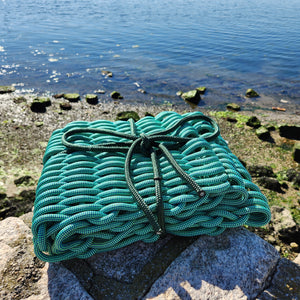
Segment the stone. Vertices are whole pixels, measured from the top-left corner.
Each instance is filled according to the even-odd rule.
[[[271,177],[276,177],[276,176],[273,170],[270,166],[257,165],[247,166],[248,171],[251,175],[253,177],[264,177],[262,176]]]
[[[62,93],[58,94],[56,94],[52,96],[56,99],[63,98],[64,96],[64,94]]]
[[[114,91],[110,94],[111,98],[116,99],[123,99],[123,98],[119,92],[115,91]]]
[[[266,127],[262,126],[260,126],[255,132],[259,139],[264,140],[268,140],[270,137],[270,133]]]
[[[181,95],[182,97],[183,92],[182,91],[178,91],[177,90],[176,95],[180,97]]]
[[[11,86],[0,86],[0,94],[11,93],[15,91],[15,87]]]
[[[93,105],[98,104],[98,96],[94,94],[87,94],[86,96],[86,100],[88,103]]]
[[[46,112],[46,107],[51,106],[51,100],[49,98],[39,97],[34,99],[33,100],[30,106],[30,107],[33,112],[42,113]]]
[[[300,299],[300,266],[297,264],[284,258],[281,259],[276,267],[272,280],[269,287],[264,291],[256,298],[257,300],[286,299]]]
[[[207,88],[204,86],[202,86],[195,89],[197,90],[201,93],[199,94],[204,94],[205,93]]]
[[[113,77],[113,73],[109,71],[105,70],[103,70],[101,71],[102,75],[103,75],[107,77]]]
[[[220,236],[212,237],[204,236],[199,238],[176,259],[175,259],[164,273],[152,286],[144,299],[160,300],[167,299],[253,299],[263,291],[265,287],[267,279],[272,273],[279,259],[279,253],[269,244],[245,229],[240,228],[227,231]]]
[[[259,185],[267,189],[281,193],[282,192],[281,185],[277,179],[264,176],[263,176],[259,178],[258,179],[257,181]]]
[[[235,103],[231,103],[227,104],[226,108],[229,110],[236,111],[240,111],[241,109],[240,105],[239,105]]]
[[[68,102],[61,102],[59,105],[61,110],[71,110],[72,109],[72,105]]]
[[[63,95],[63,98],[71,102],[76,102],[80,100],[80,95],[77,93],[67,93]]]
[[[250,88],[248,89],[247,90],[245,94],[246,97],[251,98],[255,97],[259,97],[259,94],[254,90]]]
[[[299,246],[296,242],[292,242],[291,241],[290,246],[292,250],[292,251],[297,252],[299,251]]]
[[[272,218],[271,220],[271,224],[273,227],[275,232],[279,233],[281,235],[288,235],[292,232],[296,231],[297,227],[295,221],[294,221],[290,211],[287,208],[278,206],[273,206],[269,209],[271,209]]]
[[[100,94],[104,94],[107,92],[104,90],[98,89],[100,90],[95,90],[94,93]]]
[[[289,139],[300,140],[300,125],[295,125],[282,124],[278,125],[278,127],[280,136],[284,137]]]
[[[192,90],[184,93],[183,92],[181,96],[183,100],[190,102],[194,104],[198,104],[199,103],[201,99],[200,92],[196,89],[194,90]]]
[[[140,118],[138,114],[134,111],[124,111],[119,113],[118,112],[116,119],[117,120],[127,121],[127,120],[131,118],[132,119],[135,121],[138,121]]]
[[[292,155],[295,162],[296,162],[300,163],[300,143],[296,143],[294,146]]]
[[[143,89],[139,88],[138,91],[139,92],[143,94],[144,94],[148,93]]]
[[[300,254],[298,254],[298,255],[294,260],[293,262],[299,265],[300,267]]]
[[[247,125],[254,128],[259,128],[261,125],[261,123],[259,119],[255,116],[250,116],[246,123],[246,125]]]
[[[14,180],[15,185],[17,185],[18,186],[24,184],[22,185],[27,185],[34,179],[31,176],[27,175],[23,176],[22,176]]]

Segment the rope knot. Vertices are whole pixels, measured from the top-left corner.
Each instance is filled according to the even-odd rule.
[[[140,144],[140,148],[141,152],[147,156],[149,156],[151,152],[153,146],[153,142],[151,142],[151,141],[148,137],[148,136],[143,133],[141,133],[140,136],[141,141]]]

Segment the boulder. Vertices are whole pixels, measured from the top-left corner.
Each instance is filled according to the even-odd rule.
[[[46,112],[46,107],[52,106],[51,105],[51,100],[48,98],[40,97],[36,97],[38,98],[33,99],[32,104],[31,102],[30,108],[33,112],[42,113]]]
[[[259,97],[259,94],[254,90],[250,88],[248,89],[247,90],[245,94],[246,97],[251,98],[255,97]]]
[[[201,98],[199,90],[195,89],[196,90],[192,90],[181,94],[182,99],[186,101],[190,102],[194,104],[198,104],[200,102]]]
[[[300,140],[300,125],[296,125],[280,124],[282,125],[278,125],[279,132],[280,136],[284,137],[289,139]]]
[[[0,94],[11,93],[15,91],[15,87],[11,86],[0,86]]]

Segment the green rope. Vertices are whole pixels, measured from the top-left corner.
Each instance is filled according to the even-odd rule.
[[[210,118],[198,112],[182,115],[172,112],[165,112],[154,117],[146,117],[135,123],[131,120],[113,122],[102,120],[91,122],[72,122],[63,129],[53,132],[44,156],[44,168],[37,188],[32,228],[34,239],[35,253],[40,259],[51,262],[74,258],[86,258],[96,253],[120,248],[136,241],[153,242],[166,233],[184,236],[191,236],[203,234],[216,235],[228,228],[244,225],[261,226],[270,221],[270,211],[266,199],[252,182],[249,174],[240,162],[231,152],[220,134],[218,125]]]

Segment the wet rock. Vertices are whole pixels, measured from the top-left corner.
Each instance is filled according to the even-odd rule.
[[[103,75],[107,77],[113,77],[113,73],[111,71],[103,70],[101,71],[102,75]]]
[[[226,108],[229,110],[236,111],[240,111],[241,109],[240,105],[239,105],[235,103],[231,103],[227,104]]]
[[[273,173],[273,169],[269,166],[258,165],[254,165],[252,166],[248,166],[248,168],[247,168],[252,177],[276,177],[274,171]]]
[[[121,94],[119,92],[115,91],[113,91],[110,95],[112,99],[123,99],[123,95],[122,97]]]
[[[300,163],[300,143],[296,143],[294,146],[292,155],[294,160],[295,161],[299,163]]]
[[[11,86],[0,86],[0,94],[11,93],[15,91],[15,87]]]
[[[87,94],[86,96],[86,100],[89,104],[94,105],[98,104],[98,96],[94,94]]]
[[[254,128],[259,128],[261,125],[261,123],[259,119],[255,116],[250,116],[246,123],[246,125],[247,125]]]
[[[22,176],[14,180],[15,185],[17,185],[18,186],[24,184],[22,185],[27,185],[34,179],[31,176],[27,175],[23,176]]]
[[[292,242],[291,241],[290,246],[293,252],[298,252],[299,250],[299,246],[296,242]]]
[[[297,227],[297,226],[290,212],[287,208],[278,206],[273,206],[271,207],[271,211],[272,217],[271,224],[273,227],[275,232],[279,233],[279,235],[283,236],[287,236],[296,231]]]
[[[34,99],[33,98],[32,104],[31,102],[30,108],[33,112],[42,113],[46,112],[46,108],[50,106],[51,104],[51,100],[49,98],[39,97]]]
[[[175,93],[177,94],[176,95],[180,97],[181,95],[182,97],[183,91],[179,91]]]
[[[52,96],[56,99],[59,99],[64,97],[64,94],[62,93],[58,94],[56,94]]]
[[[78,102],[80,99],[80,95],[77,93],[66,93],[68,94],[64,94],[63,97],[65,99],[71,102]]]
[[[200,92],[196,89],[194,90],[192,90],[184,93],[183,92],[181,96],[183,100],[190,102],[194,104],[198,104],[199,103],[201,99]]]
[[[143,94],[146,94],[146,91],[143,89],[139,88],[138,91],[139,92]]]
[[[300,140],[300,126],[298,125],[292,125],[282,124],[278,126],[280,136],[284,137],[289,139]]]
[[[269,287],[259,295],[256,299],[261,300],[286,299],[299,299],[300,291],[300,266],[293,262],[283,258],[281,259],[276,267],[275,272],[272,279]]]
[[[270,139],[270,133],[266,127],[262,126],[260,126],[255,132],[259,139],[266,141],[266,140]]]
[[[94,93],[100,94],[104,94],[107,92],[104,90],[98,89],[100,90],[95,90]]]
[[[263,177],[258,178],[257,183],[258,181],[258,184],[267,189],[281,193],[282,193],[281,185],[277,179],[263,176]]]
[[[195,88],[201,93],[199,94],[204,94],[205,93],[207,88],[205,86],[200,86],[202,87]]]
[[[72,105],[68,102],[61,102],[59,105],[61,110],[71,110],[72,109]]]
[[[138,121],[140,118],[138,114],[134,111],[125,111],[118,113],[116,119],[117,120],[127,121],[127,120],[131,118],[135,121]]]
[[[259,94],[254,90],[250,88],[249,90],[248,88],[245,94],[246,97],[251,98],[255,97],[259,97]]]

